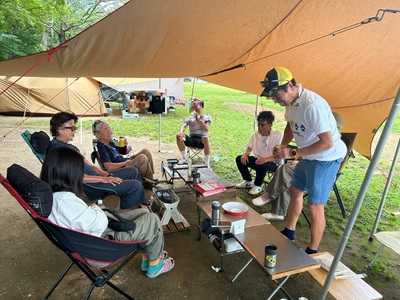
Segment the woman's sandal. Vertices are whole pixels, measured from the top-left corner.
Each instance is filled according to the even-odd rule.
[[[147,272],[147,271],[149,267],[149,262],[148,260],[144,260],[143,262],[142,260],[141,266],[141,270]],[[159,257],[160,261],[161,260],[168,258],[168,252],[164,250],[162,254]]]
[[[147,277],[152,279],[157,277],[160,275],[168,272],[174,268],[174,263],[175,265],[174,259],[170,257],[167,258],[159,261],[163,264],[162,265],[159,271],[153,274],[150,274],[148,271],[146,274]]]

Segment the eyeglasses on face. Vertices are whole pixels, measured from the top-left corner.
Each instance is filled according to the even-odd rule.
[[[269,87],[273,88],[274,86],[277,87],[284,85],[290,82],[288,81],[290,80],[282,79],[280,80],[268,80],[260,81],[260,83],[261,87],[265,88],[269,88]]]
[[[76,131],[78,128],[74,126],[63,126],[62,129],[70,129],[72,131]]]

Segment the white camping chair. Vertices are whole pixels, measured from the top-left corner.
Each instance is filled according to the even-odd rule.
[[[388,247],[397,253],[400,254],[400,228],[396,231],[386,231],[375,233],[374,236],[375,239],[382,243],[382,246],[381,246],[372,260],[366,267],[367,269],[371,269],[373,265],[377,259],[380,255],[382,251],[385,247]],[[396,213],[394,215],[399,217],[400,213]]]

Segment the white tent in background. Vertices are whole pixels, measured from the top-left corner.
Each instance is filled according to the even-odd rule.
[[[184,91],[183,87],[184,79],[182,78],[111,78],[97,77],[93,78],[100,82],[107,85],[120,92],[126,91],[126,92],[138,90],[144,90],[148,91],[153,90],[161,90],[165,91],[165,96],[173,96],[177,99],[185,100]]]

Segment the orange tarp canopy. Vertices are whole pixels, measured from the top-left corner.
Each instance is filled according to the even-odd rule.
[[[102,20],[52,51],[45,52],[16,59],[0,62],[0,74],[10,75],[21,75],[40,61],[27,75],[32,76],[61,77],[140,77],[159,78],[196,77],[224,86],[256,94],[261,92],[260,82],[268,70],[275,66],[285,66],[291,70],[296,80],[327,99],[333,110],[341,114],[345,122],[343,132],[358,132],[355,149],[366,157],[371,157],[371,142],[376,131],[388,115],[399,86],[400,70],[399,42],[400,32],[400,14],[377,12],[381,9],[400,10],[400,2],[393,0],[384,1],[370,0],[333,0],[329,1],[307,0],[206,0],[198,1],[176,0],[135,0],[129,2]]]

